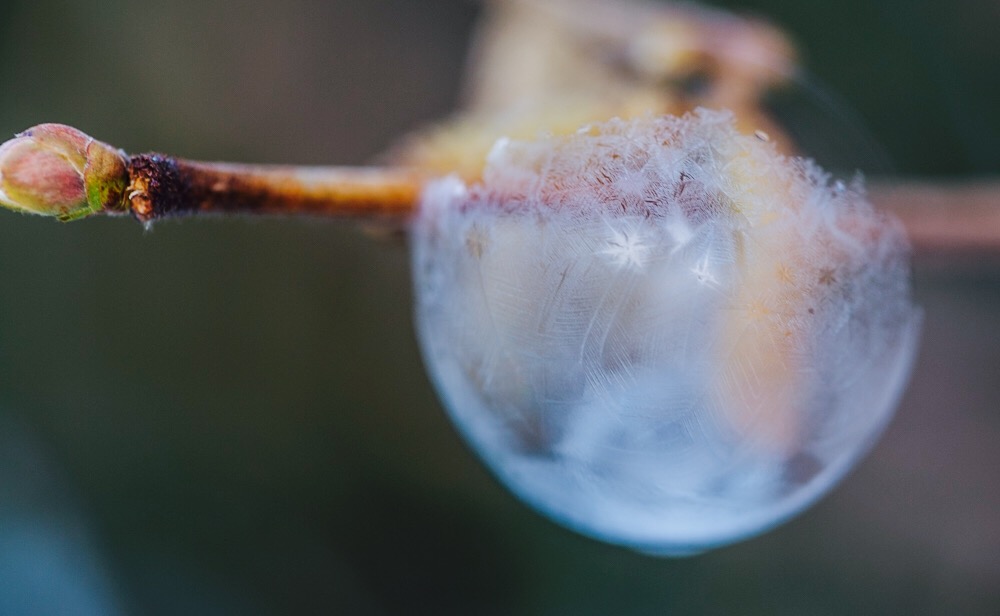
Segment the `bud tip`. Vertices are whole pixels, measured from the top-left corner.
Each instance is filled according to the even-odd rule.
[[[99,212],[124,210],[124,195],[128,182],[128,159],[123,152],[97,140],[74,128],[58,124],[40,124],[17,135],[0,146],[0,205],[26,213],[56,217],[63,221],[77,219]]]

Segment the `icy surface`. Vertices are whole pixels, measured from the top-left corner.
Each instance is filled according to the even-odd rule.
[[[871,445],[892,414],[910,370],[920,318],[910,299],[907,242],[897,223],[872,210],[859,183],[834,182],[808,160],[783,158],[762,138],[738,134],[728,113],[701,110],[689,116],[611,122],[586,128],[571,137],[527,143],[499,142],[491,154],[482,185],[468,187],[451,178],[431,185],[412,231],[418,331],[429,370],[454,420],[479,454],[508,487],[553,518],[587,535],[666,555],[698,551],[760,532],[804,508],[831,487]]]

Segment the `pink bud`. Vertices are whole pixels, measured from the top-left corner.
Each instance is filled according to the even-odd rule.
[[[55,124],[42,124],[22,133],[0,146],[0,204],[24,212],[58,217],[63,220],[75,219],[100,211],[119,208],[128,182],[127,160],[122,152],[94,139],[71,127]]]

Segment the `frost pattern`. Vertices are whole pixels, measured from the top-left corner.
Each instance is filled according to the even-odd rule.
[[[696,551],[756,533],[799,511],[826,491],[869,447],[889,419],[910,371],[920,318],[910,299],[908,245],[898,223],[871,209],[859,179],[847,186],[832,179],[809,160],[782,157],[770,142],[737,133],[730,113],[701,110],[686,116],[620,121],[586,127],[574,136],[527,143],[500,141],[492,150],[482,184],[469,187],[452,178],[431,185],[412,231],[418,330],[429,369],[451,415],[479,453],[511,490],[560,521],[591,536],[663,554]]]

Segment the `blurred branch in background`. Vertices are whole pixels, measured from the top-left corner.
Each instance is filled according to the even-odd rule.
[[[849,125],[833,127],[832,132],[809,144],[800,143],[767,105],[771,91],[800,87],[802,71],[794,44],[781,30],[760,19],[749,19],[698,5],[636,2],[616,3],[599,0],[505,0],[491,3],[474,45],[467,83],[467,106],[453,120],[403,141],[392,153],[396,162],[442,173],[458,172],[468,179],[477,180],[490,148],[498,138],[531,139],[541,133],[568,134],[593,121],[647,114],[681,114],[700,106],[731,109],[744,132],[763,131],[784,153],[824,158],[830,146],[822,138],[836,141],[864,129]],[[918,254],[951,257],[1000,254],[1000,183],[989,180],[940,185],[929,182],[879,178],[869,191],[873,201],[902,219]],[[869,153],[860,151],[840,155],[847,166],[865,161]],[[818,110],[840,116],[835,122],[850,122],[847,111]],[[863,137],[847,145],[862,151],[870,146]]]

